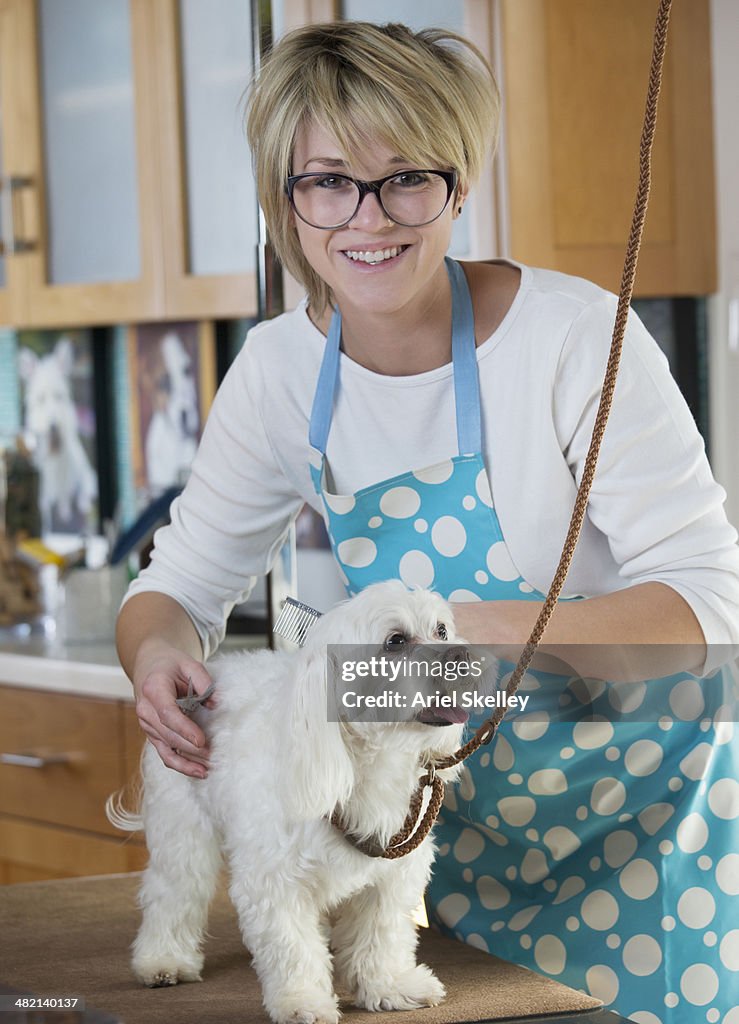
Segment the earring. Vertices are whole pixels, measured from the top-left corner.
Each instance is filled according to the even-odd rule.
[[[460,215],[461,215],[462,211],[462,205],[460,205],[457,210],[457,214]]]

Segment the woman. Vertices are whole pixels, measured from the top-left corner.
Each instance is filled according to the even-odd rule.
[[[152,566],[134,584],[119,621],[119,655],[134,684],[141,726],[168,766],[197,778],[208,770],[203,735],[173,704],[191,677],[198,693],[210,682],[202,662],[219,643],[228,610],[270,566],[290,524],[305,501],[323,513],[348,592],[388,576],[433,587],[454,603],[459,632],[475,643],[523,644],[556,565],[589,440],[615,311],[615,298],[583,280],[503,261],[460,264],[445,259],[451,233],[496,132],[499,100],[492,74],[474,46],[449,33],[344,21],[286,35],[265,64],[250,98],[248,128],[262,204],[278,255],[309,292],[297,310],[255,327],[218,393],[189,482],[158,536]],[[503,724],[492,746],[475,754],[459,792],[450,796],[437,832],[440,854],[429,899],[432,920],[462,939],[594,992],[644,1024],[693,1022],[698,1005],[716,1022],[737,999],[736,965],[738,786],[730,723],[704,709],[717,690],[684,674],[716,670],[719,647],[739,640],[739,553],[692,419],[652,339],[631,315],[616,396],[585,525],[563,596],[546,639],[584,680],[530,674],[524,685],[542,690],[537,712]],[[585,704],[595,721],[576,721],[567,702]],[[659,696],[668,713],[643,710],[646,692]]]

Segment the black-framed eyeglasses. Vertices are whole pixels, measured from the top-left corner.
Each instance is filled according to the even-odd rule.
[[[359,180],[343,174],[327,172],[309,172],[287,177],[285,191],[297,216],[310,226],[322,229],[336,229],[347,225],[356,215],[363,199],[369,193],[375,194],[386,217],[401,226],[418,227],[431,223],[441,215],[448,204],[458,180],[456,171],[413,169],[403,171],[372,181]]]

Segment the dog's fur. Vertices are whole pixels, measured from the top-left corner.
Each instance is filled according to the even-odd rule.
[[[140,981],[150,986],[200,980],[203,961],[201,942],[223,852],[230,868],[230,893],[262,987],[265,1007],[276,1024],[337,1024],[339,1013],[334,983],[352,994],[355,1004],[373,1010],[406,1009],[438,1004],[445,989],[426,965],[416,963],[416,931],[412,919],[430,875],[435,846],[429,837],[412,853],[397,860],[373,859],[355,849],[328,819],[337,807],[354,835],[378,837],[385,845],[403,824],[422,764],[454,752],[461,743],[463,723],[432,725],[413,720],[397,723],[327,722],[326,644],[372,644],[380,654],[386,637],[399,631],[418,642],[438,645],[438,623],[445,624],[448,642],[457,642],[450,606],[437,595],[391,582],[374,585],[322,617],[311,629],[305,649],[294,653],[256,652],[224,656],[208,665],[216,682],[217,709],[196,714],[212,745],[208,780],[196,781],[166,768],[150,744],[143,757],[144,793],[142,812],[151,859],[139,894],[144,918],[133,948],[133,968]],[[108,803],[110,819],[121,828],[136,828],[141,821]],[[439,773],[448,781],[457,777],[457,767]]]
[[[72,398],[70,382],[74,358],[72,344],[68,338],[61,338],[50,353],[39,358],[34,351],[24,346],[18,353],[19,374],[25,385],[25,425],[36,441],[36,460],[40,475],[40,494],[39,499],[43,530],[70,530],[83,531],[97,496],[97,476],[91,465],[79,435],[76,409]]]

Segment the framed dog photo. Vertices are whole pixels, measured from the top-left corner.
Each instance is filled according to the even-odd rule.
[[[128,344],[131,450],[135,489],[142,504],[170,487],[184,484],[216,389],[216,363],[214,331],[211,321],[135,325],[129,329]]]
[[[86,534],[97,527],[99,496],[96,435],[97,429],[92,332],[88,330],[42,331],[24,330],[17,334],[17,368],[20,387],[23,429],[39,471],[39,497],[42,531],[46,533]]]

